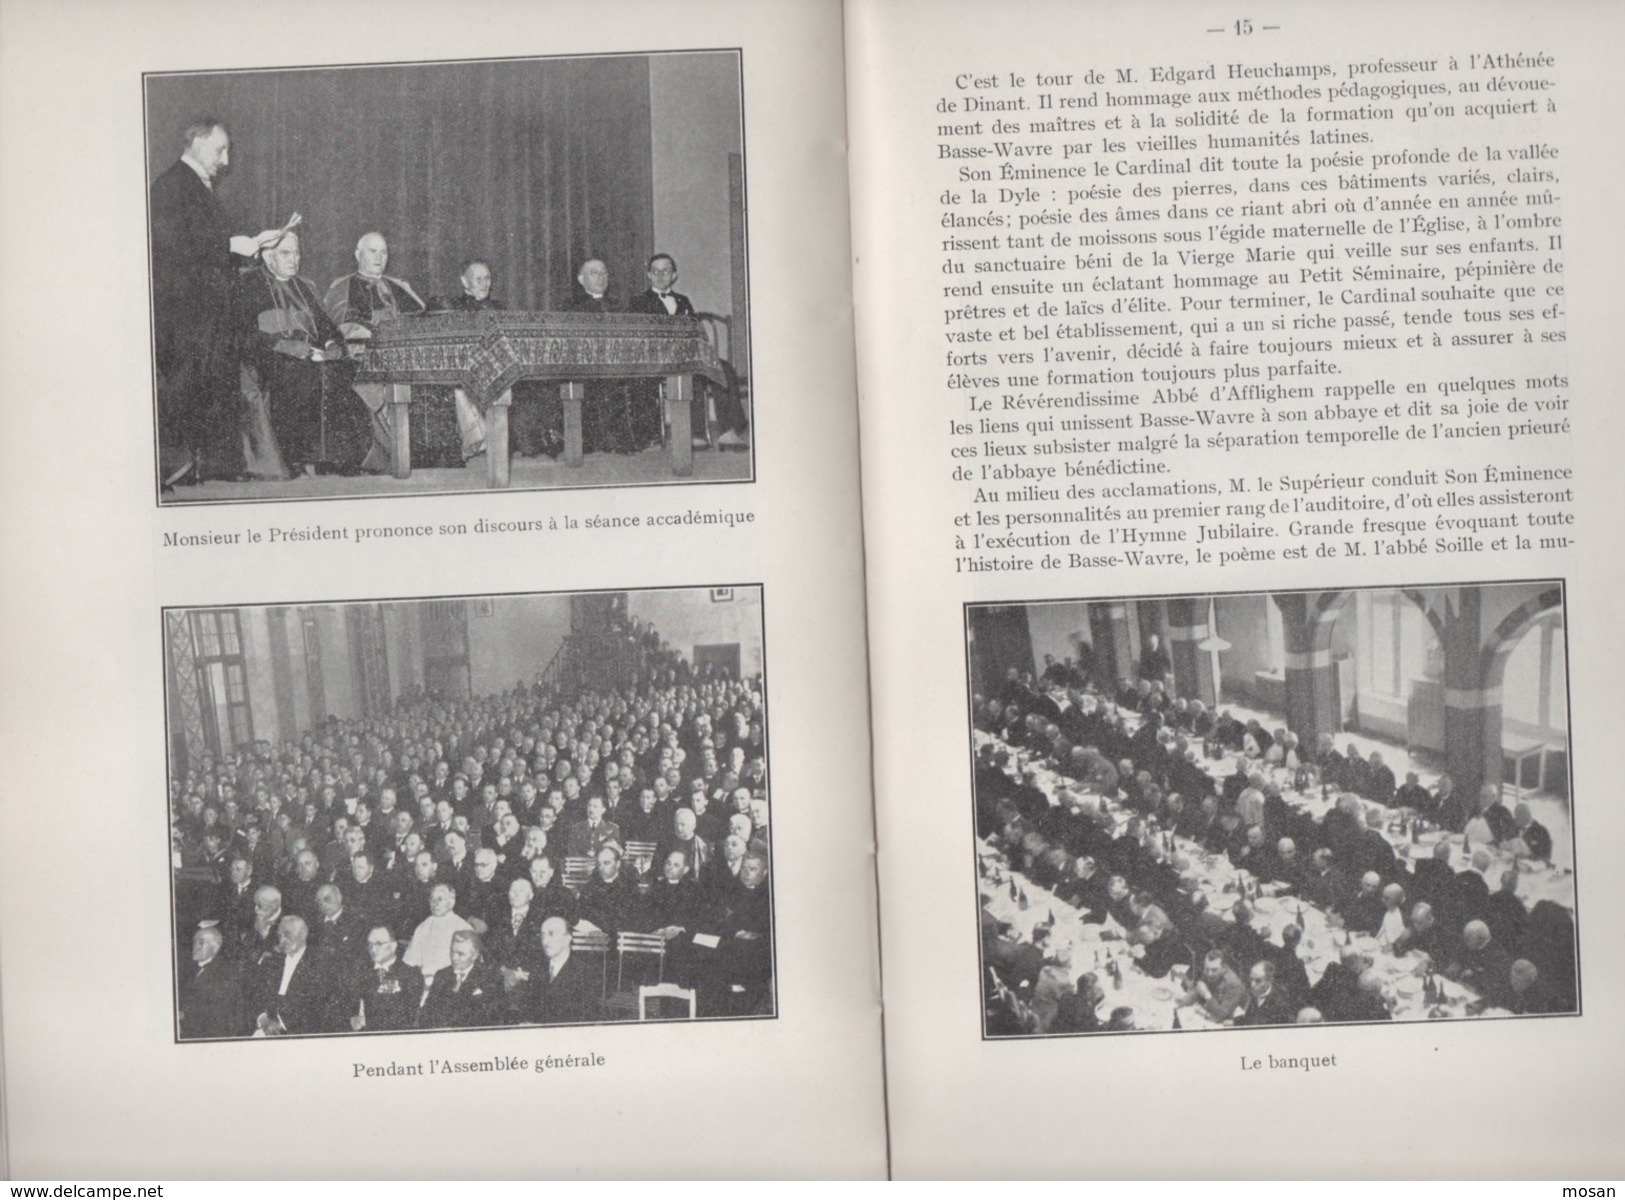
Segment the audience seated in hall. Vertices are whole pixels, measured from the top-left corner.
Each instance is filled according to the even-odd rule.
[[[565,692],[529,685],[498,695],[457,699],[410,691],[382,716],[355,720],[330,718],[294,740],[248,746],[222,758],[204,757],[172,781],[172,836],[179,879],[206,879],[179,948],[183,1039],[608,1020],[617,966],[571,945],[572,935],[591,930],[655,934],[667,944],[667,977],[697,990],[700,1016],[771,1013],[773,964],[762,680],[695,668],[648,627],[621,615],[588,641],[594,653],[637,668],[625,690]],[[591,876],[564,886],[563,866],[577,852],[594,857]],[[622,826],[659,847],[654,859],[629,855]]]

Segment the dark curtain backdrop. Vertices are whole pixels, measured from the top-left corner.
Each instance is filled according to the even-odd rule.
[[[1034,669],[1034,653],[1027,608],[1020,606],[991,606],[970,611],[970,630],[972,641],[972,686],[974,691],[989,697],[996,697],[1003,685],[1007,670],[1013,667],[1024,673]]]
[[[592,255],[605,259],[611,270],[613,291],[623,299],[644,286],[642,265],[654,242],[648,60],[639,56],[541,61],[466,63],[148,77],[147,84],[149,181],[179,158],[181,129],[198,114],[219,116],[232,128],[231,169],[216,187],[238,233],[279,226],[295,210],[303,213],[301,273],[321,288],[354,269],[353,247],[361,234],[374,228],[390,243],[389,273],[404,278],[422,294],[456,295],[458,267],[466,257],[487,257],[497,278],[494,293],[512,308],[557,309],[569,294],[579,262]]]

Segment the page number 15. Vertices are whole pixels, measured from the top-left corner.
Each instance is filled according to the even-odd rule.
[[[1250,19],[1238,19],[1233,24],[1233,31],[1238,36],[1247,36],[1252,34],[1254,30],[1253,25]]]

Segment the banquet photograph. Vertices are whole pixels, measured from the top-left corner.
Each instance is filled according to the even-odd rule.
[[[770,1018],[776,1015],[771,826],[761,588],[727,587],[172,609],[163,612],[170,786],[166,797],[177,1042],[525,1026]]]
[[[1581,1012],[1564,585],[1548,580],[1242,594],[1238,592],[965,606],[984,1038],[992,1039],[1288,1025],[1565,1016]]]

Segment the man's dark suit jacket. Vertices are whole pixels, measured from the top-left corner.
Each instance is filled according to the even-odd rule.
[[[186,162],[178,160],[153,182],[150,192],[151,250],[157,365],[160,372],[169,372],[182,357],[197,357],[217,349],[230,334],[231,302],[237,267],[248,261],[232,254],[224,209],[214,192]]]
[[[541,1024],[568,1024],[592,1021],[599,1015],[600,976],[580,958],[572,955],[555,978],[550,979],[545,959],[533,977],[535,1002],[528,1020]]]
[[[471,970],[459,990],[456,986],[455,970],[450,966],[438,970],[432,980],[420,1011],[418,1025],[422,1028],[473,1028],[489,1026],[500,1022],[504,995],[503,979],[495,966],[481,958]]]
[[[270,959],[262,969],[258,1003],[254,1013],[264,1013],[281,1022],[287,1034],[304,1034],[328,1032],[330,1027],[331,973],[329,962],[315,947],[308,947],[291,977],[285,994],[277,994],[286,958],[279,954]]]
[[[236,360],[237,334],[232,304],[238,267],[252,261],[232,253],[224,209],[212,190],[186,162],[178,160],[152,183],[149,203],[155,362],[158,373],[159,442],[166,451],[186,454],[202,477],[234,477],[243,467]]]
[[[318,917],[310,923],[310,940],[313,947],[347,964],[353,963],[363,956],[366,938],[369,928],[360,917],[346,906],[334,922],[328,922],[325,917]]]
[[[539,930],[545,915],[533,900],[516,933],[513,926],[513,909],[504,899],[501,904],[492,907],[488,920],[489,930],[484,941],[489,955],[498,966],[528,968],[528,960],[539,945]]]
[[[242,977],[235,967],[217,957],[201,969],[191,968],[192,976],[183,980],[180,991],[181,1037],[187,1039],[242,1037],[252,1033],[253,1021],[248,1012]]]
[[[406,965],[397,958],[382,975],[370,962],[353,976],[344,1019],[356,1014],[358,1004],[364,1006],[365,1030],[400,1030],[416,1026],[424,989],[421,972]]]
[[[562,309],[567,312],[614,313],[623,311],[613,295],[609,294],[595,299],[578,284],[572,289],[572,293]]]
[[[669,293],[676,302],[676,312],[670,315],[660,297],[652,288],[635,296],[629,301],[626,311],[630,313],[656,315],[694,316],[695,310],[689,298],[685,295],[675,292]]]
[[[1296,1016],[1293,1002],[1282,987],[1276,985],[1261,1004],[1249,991],[1246,1009],[1236,1021],[1236,1025],[1272,1025],[1294,1023]]]

